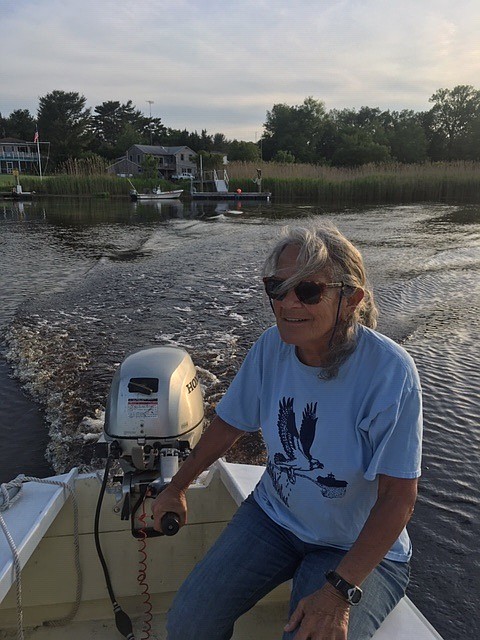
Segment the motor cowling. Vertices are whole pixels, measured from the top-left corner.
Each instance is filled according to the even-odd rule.
[[[203,399],[196,369],[188,353],[179,347],[162,346],[137,350],[127,356],[114,375],[107,403],[104,432],[106,441],[110,443],[116,441],[120,450],[120,461],[124,470],[152,470],[160,467],[159,457],[163,457],[163,466],[168,470],[170,457],[181,455],[194,447],[202,433],[204,421]],[[172,472],[176,465],[172,462]]]

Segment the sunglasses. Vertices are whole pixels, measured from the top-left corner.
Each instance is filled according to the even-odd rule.
[[[327,288],[344,288],[344,282],[325,283],[310,281],[302,281],[293,287],[296,296],[301,303],[309,305],[317,304],[323,297]],[[278,292],[286,280],[284,280],[274,277],[264,277],[263,281],[266,293],[269,298],[275,300],[283,300],[289,291]]]

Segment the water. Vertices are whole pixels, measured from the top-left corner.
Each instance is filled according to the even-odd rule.
[[[259,271],[266,248],[278,226],[300,216],[327,215],[362,249],[381,311],[380,330],[405,345],[417,362],[424,389],[425,413],[424,471],[415,515],[409,527],[414,546],[413,575],[409,595],[447,640],[480,636],[477,599],[480,594],[479,519],[480,488],[477,481],[479,466],[479,321],[480,207],[432,205],[385,207],[329,213],[316,206],[280,204],[202,204],[162,203],[152,204],[64,199],[0,207],[1,310],[0,411],[0,482],[23,472],[45,476],[90,461],[93,440],[102,426],[102,411],[113,371],[129,351],[142,346],[169,344],[185,346],[198,366],[209,416],[253,341],[272,321],[271,310],[262,298]],[[263,462],[260,438],[249,437],[234,452],[235,460]]]

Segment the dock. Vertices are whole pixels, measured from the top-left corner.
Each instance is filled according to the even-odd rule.
[[[242,192],[195,192],[191,193],[192,198],[196,200],[216,200],[214,201],[223,200],[255,200],[270,201],[271,192]]]
[[[195,187],[192,179],[190,196],[195,200],[247,200],[270,201],[271,196],[271,192],[261,191],[261,171],[257,170],[257,176],[254,180],[258,187],[258,191],[252,192],[245,192],[240,189],[233,191],[228,191],[229,183],[229,178],[225,169],[222,171],[214,170],[210,172],[205,172],[201,171],[201,179],[195,183],[200,185],[200,191]]]

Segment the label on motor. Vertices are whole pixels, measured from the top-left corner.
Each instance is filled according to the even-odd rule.
[[[128,399],[128,418],[154,418],[158,417],[158,399],[151,399],[147,400],[141,399]]]

